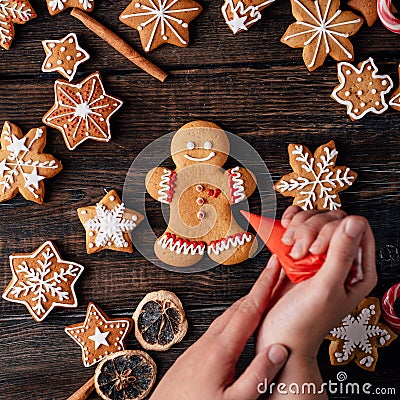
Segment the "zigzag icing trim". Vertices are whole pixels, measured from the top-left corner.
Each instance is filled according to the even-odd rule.
[[[241,178],[241,173],[239,172],[239,168],[238,166],[229,170],[228,169],[229,179],[229,183],[231,194],[231,203],[235,204],[238,203],[246,198],[244,191],[244,182]]]
[[[174,191],[175,184],[174,183],[176,179],[176,174],[175,172],[168,169],[164,169],[164,173],[161,177],[161,181],[160,181],[159,185],[161,188],[158,192],[159,196],[157,200],[163,203],[168,204],[171,202]]]
[[[158,244],[164,249],[168,248],[171,252],[175,252],[177,254],[182,254],[189,255],[187,254],[196,255],[196,254],[203,255],[207,245],[203,242],[190,241],[187,239],[183,239],[178,237],[174,234],[166,233],[162,238],[158,240]]]
[[[223,251],[227,250],[231,247],[235,247],[242,246],[243,244],[252,240],[252,235],[246,231],[241,233],[237,234],[225,238],[219,239],[221,240],[211,242],[208,246],[208,254],[214,253],[215,255],[219,255]]]

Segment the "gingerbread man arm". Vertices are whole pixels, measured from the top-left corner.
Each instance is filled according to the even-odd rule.
[[[176,176],[176,172],[170,169],[162,167],[156,167],[149,171],[146,176],[145,183],[147,191],[151,197],[163,203],[168,204],[171,202],[174,192]]]
[[[246,199],[251,196],[254,192],[256,188],[256,178],[252,172],[242,167],[237,166],[237,167],[228,170],[227,172],[229,181],[230,197],[231,204],[235,204],[240,202]]]

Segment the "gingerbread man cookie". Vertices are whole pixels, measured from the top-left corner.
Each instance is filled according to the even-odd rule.
[[[58,14],[68,8],[73,8],[73,7],[81,9],[87,12],[93,11],[94,7],[94,0],[47,0],[47,4],[49,13],[53,16]]]
[[[220,127],[210,122],[195,121],[185,125],[176,132],[171,143],[172,158],[176,166],[175,170],[162,167],[155,168],[148,173],[146,179],[146,188],[151,197],[170,206],[170,218],[167,230],[155,243],[154,250],[157,257],[166,264],[179,267],[191,266],[200,261],[206,252],[216,263],[228,265],[239,263],[251,257],[257,249],[257,242],[252,234],[243,230],[234,219],[231,210],[231,205],[241,202],[253,193],[256,187],[255,179],[251,172],[241,166],[227,170],[221,169],[229,156],[230,144],[227,135]]]

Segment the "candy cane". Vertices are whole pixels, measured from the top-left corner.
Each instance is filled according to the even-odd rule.
[[[394,308],[394,304],[396,300],[400,297],[400,282],[390,288],[385,294],[382,301],[382,306],[383,314],[382,312],[383,317],[388,323],[396,332],[400,333],[400,318],[396,314]]]
[[[392,12],[391,11],[391,6],[392,0],[377,0],[377,9],[378,15],[381,21],[386,28],[392,32],[400,34],[400,19],[395,18]]]

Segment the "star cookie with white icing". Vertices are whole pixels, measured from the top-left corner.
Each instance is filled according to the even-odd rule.
[[[202,11],[202,7],[195,0],[133,0],[121,14],[119,18],[121,22],[137,30],[138,30],[143,48],[147,52],[151,51],[165,43],[169,43],[181,47],[187,47],[189,43],[189,23],[199,15]]]
[[[24,304],[36,322],[42,322],[55,307],[72,308],[77,306],[77,298],[74,290],[74,286],[84,269],[81,265],[61,259],[59,252],[55,246],[51,241],[47,241],[32,253],[22,253],[14,254],[9,257],[13,277],[2,295],[3,299],[15,303]]]
[[[45,189],[43,180],[46,178],[51,178],[62,170],[62,164],[51,155],[42,152],[46,144],[46,127],[41,127],[36,129],[32,129],[24,136],[19,127],[7,121],[4,124],[0,139],[1,144],[0,155],[0,202],[4,202],[16,196],[18,192],[27,200],[42,204],[44,199]]]
[[[89,12],[93,11],[94,7],[94,0],[47,0],[47,4],[49,13],[53,16],[58,14],[68,8],[73,8],[73,7],[81,9],[85,11],[85,12]]]
[[[363,23],[363,19],[352,12],[339,10],[340,4],[340,0],[291,0],[292,6],[292,12],[297,21],[289,26],[287,30],[280,41],[293,48],[303,48],[303,58],[307,68],[312,71],[323,65],[328,54],[336,61],[353,61],[354,57],[354,49],[348,37],[354,35],[361,27]]]
[[[343,365],[347,364],[354,359],[357,365],[366,370],[374,371],[378,358],[378,348],[387,346],[398,337],[392,330],[385,325],[379,322],[381,313],[379,299],[371,297],[364,299],[356,309],[344,318],[338,326],[332,329],[326,339],[331,340],[329,351],[332,365]]]
[[[342,62],[338,64],[338,78],[340,83],[334,90],[330,96],[340,104],[346,105],[347,109],[347,113],[352,121],[360,119],[370,112],[377,114],[381,114],[388,109],[388,105],[384,96],[393,88],[393,83],[389,75],[379,75],[378,70],[372,58],[369,58],[356,67],[351,64],[346,62]]]
[[[86,317],[83,323],[79,323],[66,327],[65,332],[82,348],[82,360],[85,367],[90,367],[98,362],[108,355],[125,349],[125,345],[124,340],[132,328],[133,324],[133,320],[129,318],[110,318],[97,306],[90,301],[86,313]]]
[[[55,104],[42,118],[43,123],[60,131],[69,150],[73,150],[80,144],[89,139],[102,142],[107,142],[111,140],[110,118],[123,104],[122,100],[111,96],[106,93],[99,72],[95,72],[79,83],[74,84],[63,80],[57,80],[54,87],[55,93]]]
[[[94,206],[83,207],[78,209],[78,216],[86,231],[86,245],[87,253],[91,254],[102,250],[107,249],[123,252],[133,252],[133,246],[130,234],[142,221],[144,217],[139,213],[133,210],[127,209],[125,207],[115,190],[111,190],[101,201]]]
[[[57,71],[70,81],[73,79],[76,73],[78,66],[88,60],[90,56],[78,43],[77,37],[75,33],[71,33],[59,40],[43,40],[42,44],[46,54],[46,57],[41,68],[43,72],[52,72]]]

